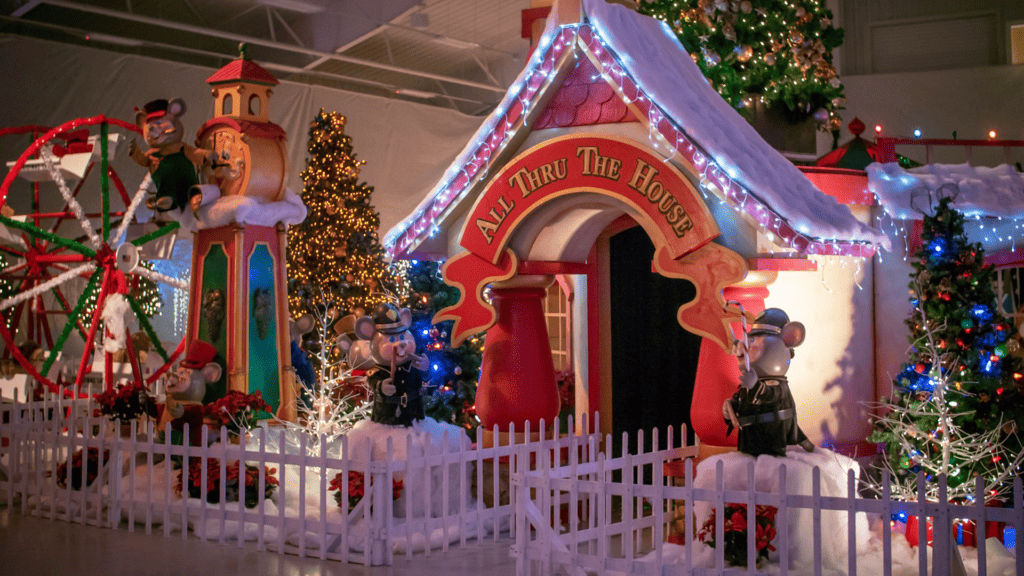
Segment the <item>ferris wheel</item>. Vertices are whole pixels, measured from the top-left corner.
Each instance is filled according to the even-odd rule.
[[[79,388],[93,368],[96,354],[104,354],[104,383],[111,387],[117,363],[111,350],[124,348],[131,379],[150,385],[163,374],[184,350],[184,339],[172,351],[162,344],[140,301],[140,286],[157,284],[187,290],[188,282],[159,273],[143,262],[145,258],[168,257],[179,227],[177,221],[155,224],[134,221],[151,183],[148,172],[132,194],[109,163],[127,134],[141,132],[134,124],[102,116],[72,120],[52,129],[31,126],[0,130],[0,135],[31,133],[38,136],[16,161],[8,163],[9,171],[0,186],[0,253],[6,265],[0,270],[0,335],[5,345],[2,357],[12,359],[29,375],[55,393],[60,389],[58,381]],[[143,371],[129,328],[134,324],[146,334],[158,359],[153,370]],[[75,359],[64,353],[64,377],[53,370],[74,332],[85,342],[83,354]],[[18,345],[30,340],[40,345],[41,357],[27,358]],[[29,181],[31,199],[17,187]]]

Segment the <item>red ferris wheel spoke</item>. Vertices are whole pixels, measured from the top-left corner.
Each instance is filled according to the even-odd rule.
[[[80,388],[85,375],[87,366],[89,359],[93,354],[92,350],[102,311],[103,306],[109,291],[110,269],[104,269],[100,287],[100,293],[96,303],[96,307],[93,312],[91,325],[87,334],[83,356],[80,362],[75,384],[76,388]],[[107,386],[112,386],[112,382],[106,382]],[[94,278],[99,274],[95,274]]]
[[[2,276],[7,276],[15,273],[25,269],[28,267],[28,262],[23,262],[25,263],[18,264],[7,268],[2,271]]]
[[[70,211],[70,203],[65,201],[63,209],[61,211],[62,215],[59,215],[51,227],[50,232],[56,234],[57,230],[64,220],[68,219],[73,215]],[[82,177],[76,185],[72,193],[71,197],[77,199],[78,194],[87,180],[96,162],[90,162],[87,166],[85,171]]]
[[[155,381],[169,370],[173,362],[174,362],[183,354],[185,346],[185,340],[183,337],[180,341],[175,351],[167,358],[166,362],[151,375],[146,380],[147,385],[152,385]]]
[[[121,197],[124,203],[126,209],[130,204],[132,199],[128,194],[124,185],[118,174],[111,168],[108,168],[107,172],[110,180]],[[111,213],[113,216],[115,213]]]
[[[59,287],[55,287],[53,291],[55,297],[61,304],[68,315],[67,323],[69,324],[74,323],[77,327],[84,342],[86,336],[86,331],[84,327],[81,323],[80,318],[76,315],[72,317],[73,310],[68,301]]]
[[[86,333],[79,320],[81,314],[92,293],[95,291],[96,283],[100,276],[99,274],[94,274],[80,296],[75,307],[70,313],[68,319],[63,329],[46,360],[43,367],[43,372],[47,373],[49,369],[56,357],[56,353],[62,349],[74,326],[77,325],[82,332],[83,340],[89,340],[89,334]],[[91,352],[87,347],[83,353],[83,359],[88,358]],[[76,383],[76,387],[81,385],[80,379]],[[94,320],[99,317],[94,314]],[[66,303],[61,294],[61,299]]]
[[[42,298],[38,299],[39,308],[37,311],[37,316],[39,323],[39,331],[40,331],[47,348],[52,349],[54,343],[50,327],[47,318],[46,311],[42,304]]]

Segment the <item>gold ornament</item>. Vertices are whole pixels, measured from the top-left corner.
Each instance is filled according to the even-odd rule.
[[[741,11],[745,13],[750,13],[752,10],[752,3],[748,0],[742,0],[739,5]]]
[[[764,55],[764,61],[767,65],[771,66],[775,64],[776,60],[776,55],[773,53],[768,53]]]
[[[740,45],[735,48],[734,52],[738,61],[741,62],[747,62],[752,58],[753,54],[753,48],[748,45]]]

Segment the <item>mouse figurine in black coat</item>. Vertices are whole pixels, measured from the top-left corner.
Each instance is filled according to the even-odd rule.
[[[786,376],[795,347],[803,343],[806,332],[803,323],[791,321],[783,309],[769,308],[757,317],[745,340],[737,343],[737,355],[740,367],[740,384],[735,394],[723,403],[723,413],[730,433],[734,427],[738,429],[738,451],[757,457],[761,455],[785,456],[787,445],[798,445],[810,453],[815,448],[798,425],[795,404]]]
[[[425,417],[421,393],[429,362],[426,356],[416,354],[416,343],[409,329],[412,324],[412,314],[408,308],[399,309],[390,303],[381,303],[375,308],[371,315],[357,318],[355,322],[355,333],[359,338],[370,342],[370,355],[377,368],[367,373],[373,397],[371,421],[387,425],[409,426]]]

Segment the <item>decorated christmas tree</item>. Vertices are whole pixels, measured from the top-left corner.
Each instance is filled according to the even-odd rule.
[[[733,107],[741,111],[750,110],[759,98],[767,108],[777,108],[790,122],[798,122],[810,117],[831,129],[840,128],[840,118],[835,114],[843,99],[843,86],[832,63],[832,51],[843,42],[843,30],[832,27],[832,14],[820,0],[657,0],[638,3],[638,11],[667,22],[711,84]]]
[[[336,112],[325,113],[322,109],[310,126],[307,165],[301,174],[304,184],[302,198],[308,209],[305,221],[289,228],[287,262],[289,282],[289,305],[292,316],[298,318],[329,302],[339,307],[338,317],[371,309],[374,304],[388,299],[387,291],[400,292],[399,279],[387,264],[378,236],[379,214],[370,203],[373,187],[359,180],[360,167],[366,162],[356,159],[350,137],[344,133],[346,118]]]
[[[1017,359],[1011,353],[1019,349],[1019,342],[1011,336],[1011,326],[998,315],[992,282],[994,269],[985,263],[983,246],[969,241],[964,229],[964,216],[950,207],[951,197],[940,198],[933,212],[924,216],[921,248],[915,255],[909,298],[915,308],[908,319],[911,346],[908,363],[894,381],[892,398],[884,399],[871,441],[886,443],[886,465],[893,474],[895,494],[915,499],[917,473],[921,471],[929,482],[929,494],[937,496],[936,476],[947,475],[951,498],[971,499],[976,477],[984,479],[987,500],[1006,494],[1007,481],[1018,473],[1022,457],[1021,442],[1016,429],[1022,418],[1022,397],[1017,386],[1021,376]]]
[[[459,297],[459,290],[444,283],[437,262],[425,261],[414,261],[408,273],[411,291],[407,304],[414,312],[412,332],[417,341],[417,349],[426,353],[431,362],[428,371],[429,378],[424,391],[424,406],[426,415],[439,421],[453,423],[463,427],[472,439],[479,423],[474,410],[477,383],[484,345],[483,334],[472,336],[457,348],[451,348],[451,320],[432,325],[431,320],[438,310],[456,303]]]

